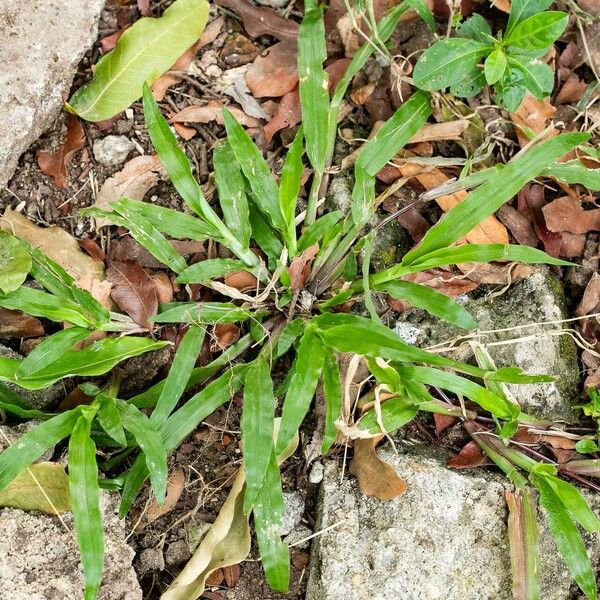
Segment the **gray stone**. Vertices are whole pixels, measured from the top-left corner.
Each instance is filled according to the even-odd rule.
[[[305,509],[305,501],[302,495],[298,491],[283,492],[284,508],[284,513],[280,529],[281,536],[285,536],[291,533],[301,520]]]
[[[178,540],[168,545],[167,549],[164,554],[164,558],[166,566],[169,567],[178,565],[188,561],[191,556],[188,546],[185,540]]]
[[[58,517],[32,512],[28,513],[15,509],[1,509],[0,514],[0,596],[0,600],[38,600],[54,598],[67,599],[83,598],[83,578],[78,549],[74,533],[73,519],[70,513],[61,515],[62,524]],[[101,505],[105,529],[105,569],[98,600],[142,600],[142,592],[132,565],[134,550],[125,542],[124,522],[119,520],[116,514],[118,497],[113,494],[101,493]]]
[[[312,465],[308,477],[309,482],[313,484],[317,484],[321,482],[323,478],[324,474],[324,464],[320,461],[315,461]]]
[[[469,472],[448,470],[445,466],[448,456],[418,447],[398,456],[387,447],[379,451],[380,457],[389,462],[408,483],[408,490],[404,495],[385,502],[361,494],[354,478],[340,479],[340,467],[333,461],[327,465],[319,502],[316,532],[334,524],[338,525],[314,539],[306,600],[465,600],[508,600],[512,599],[510,562],[507,532],[507,511],[504,494],[509,487],[507,480],[489,471],[479,470]],[[540,544],[541,597],[545,600],[569,600],[571,579],[542,520]],[[588,543],[594,564],[598,564],[600,551],[597,535],[592,545]],[[593,505],[596,510],[600,504],[596,498]]]
[[[283,541],[289,545],[295,547],[299,549],[308,549],[310,545],[310,539],[306,539],[314,533],[311,529],[303,525],[299,525],[289,534],[285,537]]]
[[[117,166],[124,162],[130,153],[136,149],[136,145],[127,137],[122,135],[109,135],[97,140],[93,143],[93,153],[96,160],[102,164],[108,166]]]
[[[65,394],[64,386],[58,382],[46,388],[38,390],[28,390],[11,383],[3,382],[4,385],[12,391],[20,395],[31,408],[43,410],[54,406],[58,400],[64,398]],[[22,356],[4,345],[0,344],[0,358],[7,358],[22,359]]]
[[[557,334],[566,329],[565,324],[556,322],[567,317],[562,284],[543,267],[534,271],[530,276],[515,283],[500,295],[478,299],[462,298],[465,307],[478,321],[480,336],[476,337],[488,350],[497,367],[516,366],[531,374],[549,374],[557,377],[553,383],[509,385],[509,389],[524,411],[539,417],[554,420],[573,420],[572,404],[577,403],[579,391],[579,372],[574,341],[568,334]],[[444,355],[463,360],[472,360],[471,347],[465,342],[466,332],[434,318],[419,310],[412,310],[401,315],[395,326],[395,331],[408,342],[427,347],[453,342],[457,350]],[[521,327],[544,322],[548,324]],[[490,331],[509,328],[509,331]],[[509,343],[495,344],[516,339]]]
[[[146,575],[147,573],[164,571],[165,566],[165,562],[162,550],[159,548],[147,548],[140,553],[137,563],[140,576]]]
[[[0,117],[0,189],[6,184],[13,173],[20,155],[52,124],[59,113],[68,94],[78,63],[96,38],[99,17],[105,0],[24,0],[20,2],[0,0]]]
[[[257,0],[257,4],[277,9],[282,8],[289,4],[289,0]]]

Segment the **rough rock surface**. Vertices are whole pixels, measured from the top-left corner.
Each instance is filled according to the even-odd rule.
[[[42,410],[52,407],[56,403],[58,399],[63,398],[65,394],[64,386],[59,382],[49,387],[39,390],[27,390],[16,385],[4,382],[5,386],[22,397],[30,407]],[[0,358],[22,358],[22,356],[7,347],[0,344]],[[0,139],[0,144],[3,142]]]
[[[487,471],[453,471],[445,468],[446,456],[417,448],[397,456],[392,450],[385,448],[379,453],[409,483],[407,494],[386,502],[362,495],[354,478],[340,479],[340,469],[335,462],[328,463],[319,501],[319,513],[315,530],[319,531],[336,523],[341,524],[315,539],[311,555],[311,565],[306,600],[446,600],[508,600],[512,599],[509,550],[506,523],[508,515],[503,493],[508,487],[506,480]],[[542,584],[541,597],[545,600],[569,600],[571,579],[550,535],[542,524],[540,542]],[[593,560],[597,565],[600,551],[597,538],[590,545]],[[600,503],[595,500],[596,513]]]
[[[83,580],[77,545],[75,539],[71,513],[60,516],[69,529],[68,533],[57,517],[32,512],[28,513],[15,509],[1,509],[0,517],[0,600],[30,600],[63,599],[74,600],[83,597]],[[107,493],[102,493],[101,504],[105,527],[105,570],[99,600],[142,600],[142,593],[132,565],[134,551],[126,542],[123,522],[116,516],[116,497]]]
[[[93,143],[93,150],[94,156],[98,162],[108,166],[117,166],[124,162],[132,151],[136,149],[135,144],[130,139],[125,136],[119,135],[109,135],[97,140]]]
[[[105,0],[24,0],[20,2],[1,1],[0,6],[0,121],[0,189],[7,183],[15,169],[19,156],[52,124],[68,94],[77,65],[96,37],[99,16]]]
[[[575,345],[570,335],[556,335],[566,325],[555,322],[565,318],[564,293],[560,282],[544,268],[534,270],[532,275],[515,283],[502,294],[487,298],[465,299],[464,306],[475,318],[479,325],[480,332],[502,329],[511,330],[493,333],[485,333],[477,338],[487,349],[498,367],[518,366],[528,373],[548,374],[556,376],[556,381],[551,383],[516,385],[508,387],[524,411],[539,417],[560,420],[573,420],[572,406],[578,400],[579,376]],[[407,341],[425,347],[465,338],[465,331],[433,318],[422,311],[414,310],[403,314],[395,326],[395,331]],[[445,355],[468,361],[472,355],[469,344],[458,342],[456,352]],[[518,342],[502,345],[488,345],[518,338]],[[543,322],[549,324],[520,328],[516,327]]]

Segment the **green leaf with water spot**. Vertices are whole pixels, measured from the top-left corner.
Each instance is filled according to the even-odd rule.
[[[30,255],[18,239],[6,232],[0,230],[0,291],[6,294],[17,290],[24,282],[32,266],[32,260]]]

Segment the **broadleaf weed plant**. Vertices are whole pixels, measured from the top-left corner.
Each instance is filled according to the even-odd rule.
[[[530,246],[455,244],[534,178],[552,173],[559,159],[589,139],[588,134],[568,133],[535,142],[500,169],[488,169],[465,200],[446,215],[397,265],[371,273],[369,256],[377,230],[369,225],[377,209],[375,176],[426,122],[431,113],[429,92],[418,89],[362,148],[356,160],[350,215],[337,211],[318,215],[335,141],[340,104],[352,79],[376,49],[367,42],[357,53],[330,98],[327,92],[322,9],[309,1],[299,35],[299,72],[303,122],[289,148],[277,182],[258,147],[227,109],[222,112],[227,136],[212,152],[219,208],[208,203],[186,157],[146,85],[143,92],[144,115],[153,146],[187,208],[185,212],[124,198],[112,203],[110,210],[88,209],[87,215],[102,217],[128,229],[133,238],[176,274],[179,284],[202,284],[213,291],[217,300],[208,302],[173,302],[161,305],[152,323],[188,325],[167,378],[127,401],[120,400],[118,375],[101,386],[82,384],[93,403],[57,415],[28,410],[15,392],[1,388],[1,408],[21,418],[39,418],[44,421],[0,455],[0,490],[52,446],[69,437],[68,461],[73,510],[84,570],[86,600],[97,597],[103,570],[102,524],[99,507],[99,487],[121,490],[120,514],[125,517],[148,477],[159,504],[165,497],[167,458],[204,419],[242,390],[244,395],[241,429],[245,475],[243,511],[253,515],[259,549],[268,582],[275,590],[287,590],[289,575],[289,551],[277,532],[283,501],[278,459],[295,439],[321,384],[326,412],[321,451],[327,454],[341,430],[346,437],[367,437],[395,430],[423,411],[469,418],[466,427],[477,428],[476,414],[431,396],[427,386],[436,386],[468,398],[497,424],[481,446],[520,487],[524,482],[511,465],[527,470],[546,507],[554,496],[567,497],[554,472],[515,457],[508,441],[519,425],[532,419],[503,393],[503,384],[549,381],[545,375],[528,375],[515,368],[498,369],[482,356],[478,365],[467,364],[409,345],[382,323],[371,298],[374,292],[386,292],[467,330],[477,325],[462,305],[425,286],[406,280],[406,276],[439,266],[498,260],[570,265]],[[107,338],[79,351],[72,347],[96,329],[130,334],[132,322],[107,311],[76,286],[64,271],[35,249],[9,236],[17,276],[1,281],[0,305],[75,325],[48,338],[25,360],[0,359],[0,379],[28,387],[42,387],[67,376],[93,377],[107,372],[123,358],[159,347],[162,343],[136,337]],[[350,353],[364,357],[377,382],[373,406],[357,421],[342,420],[344,373],[337,354]],[[205,367],[194,367],[205,339],[216,323],[237,323],[244,331],[242,337]],[[168,239],[209,240],[228,250],[232,258],[211,258],[188,266]],[[414,0],[406,0],[381,19],[377,37],[385,43],[404,11],[415,5]],[[95,451],[97,444],[118,452],[109,470],[121,469],[119,477],[99,477]],[[48,291],[43,302],[28,301],[19,286],[29,272]],[[305,163],[312,167],[313,179],[306,210],[299,212],[298,199]],[[226,285],[224,277],[240,271],[253,278],[254,284],[242,290]],[[285,357],[292,366],[282,385],[275,389],[273,375]],[[369,316],[343,312],[350,302],[363,299]],[[584,591],[592,598],[591,588],[567,559]],[[552,528],[560,537],[561,525],[570,526],[561,512]],[[583,525],[594,529],[597,523],[586,513]],[[137,451],[137,457],[129,464],[124,460]]]

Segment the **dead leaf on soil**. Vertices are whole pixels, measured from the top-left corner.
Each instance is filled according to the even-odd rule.
[[[588,87],[586,83],[575,74],[571,74],[562,86],[555,100],[556,104],[566,104],[578,102],[584,95]]]
[[[125,197],[136,200],[142,200],[146,193],[158,183],[159,179],[166,177],[166,174],[157,155],[150,156],[138,156],[127,162],[124,168],[111,177],[107,179],[101,187],[93,207],[105,210],[110,210],[110,202]],[[110,224],[109,220],[99,217],[96,221],[96,227],[100,228]]]
[[[407,489],[407,483],[400,478],[392,466],[378,457],[375,448],[381,436],[376,438],[364,439],[356,439],[354,445],[354,455],[349,468],[350,472],[357,477],[360,490],[364,494],[375,497],[381,500],[390,500],[405,493]]]
[[[137,243],[134,239],[129,236],[125,236],[112,243],[109,254],[109,262],[113,262],[134,261],[144,268],[157,269],[166,269],[165,265],[159,261],[147,250]],[[194,254],[204,254],[205,250],[205,244],[200,241],[170,240],[172,244],[179,254],[186,258]]]
[[[308,248],[299,256],[293,259],[288,269],[291,281],[291,288],[295,291],[300,290],[304,285],[310,276],[311,272],[311,264],[319,249],[319,244],[315,244]]]
[[[264,53],[256,58],[246,73],[246,84],[255,98],[270,97],[280,97],[293,90],[298,82],[297,63],[297,42],[293,40],[286,40],[275,44],[267,49]]]
[[[165,271],[155,271],[150,273],[155,285],[157,293],[158,302],[162,304],[166,304],[173,301],[174,291],[172,282],[169,276]]]
[[[574,234],[583,234],[600,229],[600,209],[586,210],[581,206],[581,203],[568,196],[564,196],[555,200],[544,206],[542,210],[548,230],[552,232],[568,232]]]
[[[257,289],[258,281],[252,274],[245,271],[240,271],[229,275],[224,278],[224,282],[226,286],[230,287],[242,292]]]
[[[454,469],[473,468],[493,464],[474,441],[470,441],[461,449],[459,453],[453,456],[448,463],[447,466]]]
[[[522,131],[521,127],[527,128],[537,134],[542,133],[556,114],[556,109],[547,98],[542,101],[538,100],[528,92],[527,92],[517,111],[510,113],[511,119],[516,126],[516,132],[521,147],[527,145],[530,141],[529,137]],[[555,129],[554,134],[559,133]]]
[[[270,35],[280,40],[297,40],[299,32],[299,25],[294,21],[281,17],[275,10],[265,7],[257,7],[246,0],[216,0],[216,4],[230,9],[240,16],[244,24],[245,31],[254,39],[262,35]]]
[[[211,352],[217,352],[223,350],[239,340],[240,334],[240,327],[233,323],[219,323],[215,325],[211,342]]]
[[[17,237],[25,240],[42,251],[50,258],[62,266],[77,282],[80,287],[89,290],[92,281],[102,282],[104,278],[104,266],[101,262],[95,261],[81,250],[76,239],[64,230],[56,226],[43,228],[34,224],[21,214],[7,208],[4,214],[0,219],[0,228],[10,232]]]
[[[42,323],[36,318],[17,310],[11,310],[0,307],[0,337],[25,338],[38,337],[44,335],[44,329]]]
[[[56,152],[49,152],[38,149],[37,156],[37,161],[41,171],[46,175],[52,176],[57,187],[63,189],[67,187],[67,169],[69,161],[74,153],[85,145],[85,134],[82,126],[77,116],[68,113],[66,118],[67,132],[64,142]]]
[[[587,284],[581,300],[575,312],[575,316],[582,316],[594,313],[600,302],[600,275],[595,271]]]
[[[147,523],[151,523],[174,509],[184,489],[186,479],[185,474],[182,468],[176,467],[169,475],[167,483],[167,492],[163,506],[159,506],[154,496],[145,515],[145,519]]]
[[[530,219],[526,216],[508,204],[504,204],[496,213],[499,219],[508,229],[519,244],[535,247],[538,245],[539,241]]]
[[[107,279],[112,283],[111,297],[117,306],[128,315],[140,326],[150,330],[152,326],[149,321],[151,317],[157,314],[158,306],[157,288],[154,280],[138,263],[131,261],[124,262],[112,262],[106,272]]]
[[[223,118],[222,109],[226,104],[216,100],[210,102],[203,106],[189,106],[172,116],[170,120],[173,123],[201,123],[205,124],[213,121],[223,126]],[[227,107],[241,124],[247,127],[257,127],[261,124],[258,120],[249,116],[242,110],[234,106]]]
[[[64,469],[59,463],[51,462],[41,462],[30,466],[19,474],[9,485],[0,492],[0,506],[15,508],[27,511],[39,511],[51,514],[60,514],[71,510],[71,506],[68,479]]]
[[[453,425],[458,422],[458,418],[456,417],[434,413],[433,414],[436,432],[438,435]]]

